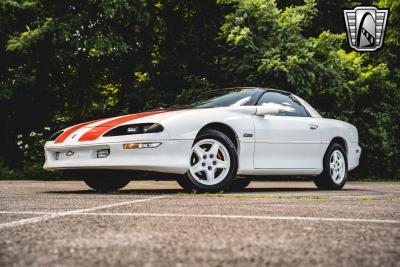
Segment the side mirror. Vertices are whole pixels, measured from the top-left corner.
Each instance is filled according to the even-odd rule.
[[[295,111],[295,109],[291,107],[282,105],[280,104],[272,103],[268,103],[260,106],[257,106],[256,115],[261,116],[270,115],[274,115],[278,114],[282,111],[287,112],[291,112]]]
[[[279,113],[279,105],[272,103],[268,103],[266,104],[261,106],[257,106],[256,115],[260,116],[269,115],[275,115]]]

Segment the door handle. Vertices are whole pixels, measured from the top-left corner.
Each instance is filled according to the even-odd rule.
[[[318,125],[314,125],[312,124],[309,126],[311,130],[315,130],[318,129]]]

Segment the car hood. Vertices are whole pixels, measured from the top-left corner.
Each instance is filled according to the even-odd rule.
[[[71,127],[64,129],[62,134],[55,139],[54,144],[62,144],[65,140],[76,137],[80,141],[93,141],[97,139],[105,133],[111,129],[118,126],[127,124],[148,122],[151,123],[157,123],[164,119],[173,115],[173,113],[185,112],[185,110],[179,110],[159,109],[161,110],[156,110],[139,113],[120,116],[109,118],[90,121],[71,126]]]
[[[54,144],[57,145],[66,144],[84,143],[97,141],[107,132],[113,128],[123,125],[141,123],[158,123],[163,124],[172,119],[172,121],[182,121],[193,116],[195,114],[204,113],[204,117],[210,118],[215,110],[251,113],[254,113],[255,107],[221,107],[219,108],[209,108],[177,109],[162,109],[127,115],[97,120],[86,122],[72,126],[63,130],[62,134],[55,139]]]

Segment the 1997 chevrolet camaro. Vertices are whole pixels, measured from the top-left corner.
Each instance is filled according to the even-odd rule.
[[[45,145],[45,160],[44,169],[54,171],[64,171],[82,178],[88,186],[99,191],[108,191],[120,189],[139,173],[149,172],[171,174],[183,188],[189,191],[214,192],[229,189],[239,190],[246,187],[254,176],[287,175],[314,176],[315,185],[320,189],[342,189],[347,179],[348,171],[358,167],[361,149],[358,143],[358,133],[356,127],[346,122],[321,117],[317,111],[301,98],[288,92],[273,89],[251,88],[228,88],[209,92],[210,98],[192,105],[151,111],[82,123],[57,132],[51,136]]]

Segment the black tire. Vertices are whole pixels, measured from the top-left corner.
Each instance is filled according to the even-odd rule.
[[[247,187],[251,182],[251,179],[247,178],[237,178],[233,180],[233,181],[230,185],[228,189],[228,191],[235,192],[241,191]]]
[[[323,190],[338,190],[342,189],[346,182],[348,175],[348,165],[345,150],[342,146],[337,143],[333,143],[327,150],[324,157],[323,162],[323,172],[314,179],[314,182],[318,189]],[[345,167],[343,180],[339,182],[335,182],[335,181],[331,174],[330,164],[332,154],[336,151],[339,151],[342,155],[344,159],[344,163]]]
[[[223,191],[228,188],[231,183],[236,176],[238,165],[238,159],[237,152],[235,146],[231,140],[223,133],[219,131],[212,129],[207,129],[202,132],[199,135],[195,140],[193,146],[200,141],[204,139],[211,139],[215,140],[219,142],[225,147],[228,152],[230,159],[230,166],[228,171],[225,177],[221,181],[216,184],[212,185],[206,185],[201,183],[191,174],[189,170],[186,173],[183,179],[179,182],[185,190],[190,192],[197,193],[209,192],[214,193]]]
[[[118,190],[126,186],[130,181],[130,179],[123,177],[115,177],[111,176],[103,177],[99,176],[101,177],[88,177],[84,179],[84,182],[91,188],[97,191],[98,192],[102,192],[102,193],[114,191]]]
[[[194,187],[193,184],[189,183],[186,177],[184,176],[182,176],[177,179],[176,178],[176,182],[185,190],[183,191],[189,192],[189,193],[194,191]]]

